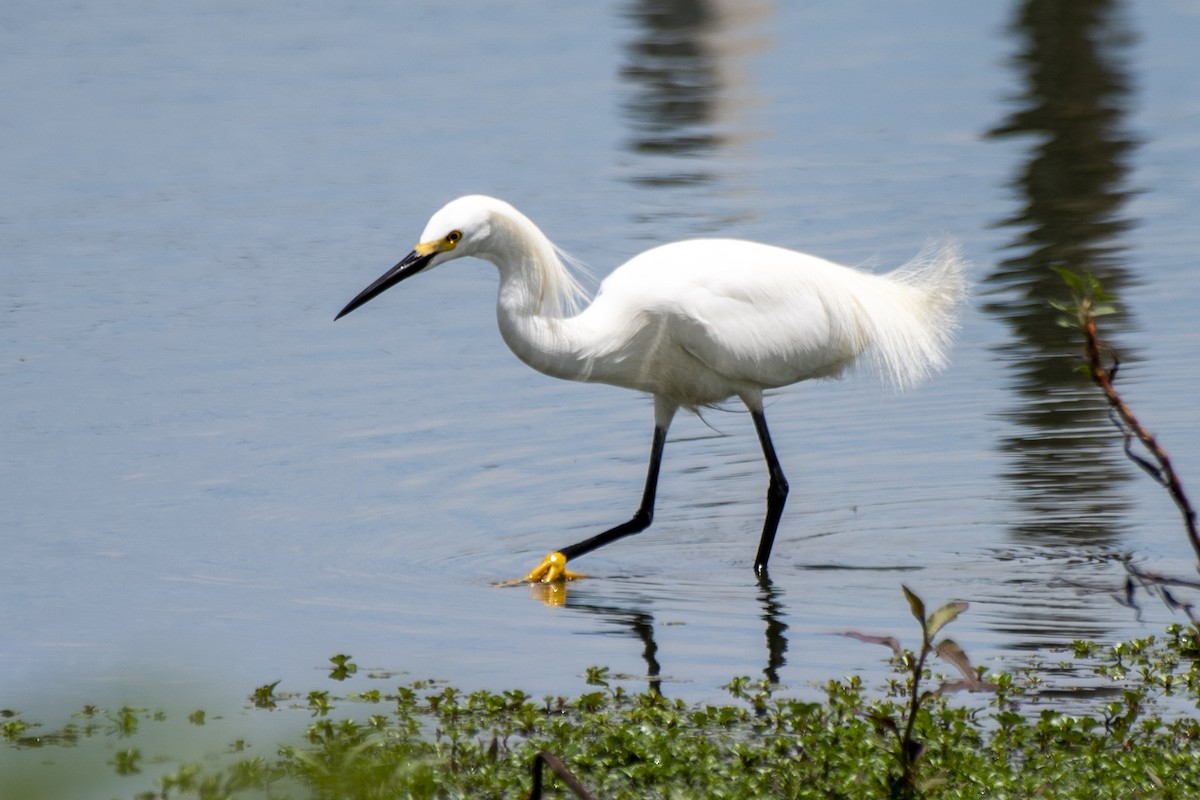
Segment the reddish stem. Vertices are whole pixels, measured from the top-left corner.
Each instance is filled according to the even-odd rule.
[[[1084,329],[1086,340],[1086,350],[1090,375],[1093,380],[1102,390],[1108,402],[1128,431],[1132,432],[1153,456],[1160,469],[1159,481],[1166,487],[1183,516],[1186,529],[1193,548],[1200,562],[1200,534],[1197,530],[1196,513],[1189,501],[1167,454],[1154,437],[1140,422],[1117,392],[1112,382],[1110,373],[1103,363],[1104,345],[1099,341],[1096,323],[1088,303],[1083,307]]]

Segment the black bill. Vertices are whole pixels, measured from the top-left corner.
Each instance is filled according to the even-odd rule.
[[[393,286],[425,269],[435,253],[423,255],[414,250],[407,256],[361,292],[342,309],[335,317],[335,321],[361,306]]]

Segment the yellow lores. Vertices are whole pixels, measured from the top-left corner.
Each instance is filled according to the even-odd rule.
[[[417,244],[414,248],[414,252],[419,256],[424,257],[430,257],[439,253],[452,251],[456,248],[457,244],[462,238],[462,233],[457,230],[453,230],[442,238]]]

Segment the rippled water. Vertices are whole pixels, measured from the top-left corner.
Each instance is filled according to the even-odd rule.
[[[815,681],[853,672],[883,675],[882,650],[837,635],[848,630],[914,636],[901,582],[933,602],[970,600],[953,634],[977,661],[1008,666],[1081,637],[1110,640],[1156,632],[1172,616],[1151,601],[1139,617],[1121,604],[1124,555],[1145,569],[1190,576],[1194,557],[1167,495],[1126,461],[1097,394],[1072,369],[1079,349],[1046,302],[1065,294],[1051,265],[1093,270],[1126,304],[1107,329],[1123,357],[1119,387],[1169,450],[1183,479],[1200,488],[1193,305],[1200,177],[1194,49],[1200,18],[1188,4],[840,4],[826,8],[781,3],[660,1],[583,4],[282,4],[8,3],[0,13],[0,258],[0,447],[0,708],[54,692],[69,706],[107,690],[136,699],[181,687],[242,691],[275,679],[305,690],[330,654],[349,651],[361,665],[492,688],[575,693],[585,667],[598,664],[683,697],[711,698],[732,675],[765,675],[802,694]],[[906,395],[886,394],[864,379],[782,390],[767,411],[792,490],[766,583],[751,573],[767,481],[748,414],[715,412],[677,420],[668,443],[654,528],[588,556],[577,565],[595,576],[557,595],[491,584],[523,573],[544,553],[628,518],[640,494],[652,423],[649,401],[610,387],[560,383],[527,370],[495,333],[493,268],[468,261],[410,282],[334,325],[333,313],[413,245],[429,213],[458,194],[481,191],[508,198],[599,275],[650,244],[698,235],[741,235],[881,269],[905,261],[930,237],[949,233],[965,243],[976,289],[949,372]]]

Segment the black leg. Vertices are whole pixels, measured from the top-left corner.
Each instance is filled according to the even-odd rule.
[[[652,521],[658,478],[666,435],[666,428],[657,424],[654,431],[650,460],[646,482],[641,504],[634,516],[629,521],[583,541],[563,548],[559,552],[568,559],[575,558],[626,536],[638,533],[649,527]]]
[[[767,496],[767,512],[754,566],[756,573],[762,574],[766,569],[770,556],[778,525],[782,515],[789,489],[788,483],[777,457],[771,440],[763,411],[750,410],[769,470],[770,480]]]

